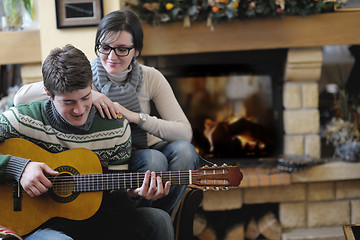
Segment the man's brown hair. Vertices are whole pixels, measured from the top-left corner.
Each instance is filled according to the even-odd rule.
[[[80,50],[69,44],[62,48],[56,48],[52,50],[45,60],[42,66],[42,71],[44,86],[53,99],[58,94],[68,93],[76,90],[80,90],[92,85],[92,75],[91,66],[89,61],[84,53]]]

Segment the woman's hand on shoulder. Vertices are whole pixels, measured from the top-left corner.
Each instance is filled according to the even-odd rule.
[[[96,91],[92,91],[92,93],[93,105],[96,107],[100,114],[102,118],[108,117],[106,118],[110,119],[114,118],[114,119],[123,117],[127,119],[130,122],[138,124],[140,121],[139,114],[135,112],[133,112],[127,109],[120,104],[116,102],[111,101],[106,95]]]
[[[105,94],[96,91],[92,91],[92,96],[93,104],[97,109],[102,118],[105,118],[105,115],[108,119],[117,118],[116,106],[114,102],[109,99]]]
[[[117,113],[118,118],[124,117],[125,118],[131,123],[139,124],[140,120],[139,114],[135,112],[133,112],[127,109],[120,104],[116,102],[114,104],[116,114]]]

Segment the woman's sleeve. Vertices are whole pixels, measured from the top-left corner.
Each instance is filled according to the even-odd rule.
[[[44,89],[43,82],[39,82],[23,85],[14,96],[14,105],[16,106],[22,104],[27,104],[34,101],[43,101],[48,99],[48,97]]]
[[[153,68],[149,68],[150,73],[149,76],[144,76],[144,80],[147,81],[146,86],[146,90],[149,94],[150,98],[154,103],[157,111],[161,118],[158,118],[154,116],[150,116],[142,126],[143,129],[152,134],[160,138],[168,141],[183,140],[191,142],[192,138],[192,128],[187,118],[177,100],[170,85],[163,75],[157,70]]]

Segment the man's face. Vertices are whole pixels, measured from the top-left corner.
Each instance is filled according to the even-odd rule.
[[[90,86],[84,89],[74,91],[69,93],[56,95],[53,100],[54,105],[56,109],[59,113],[66,121],[74,126],[79,126],[84,125],[88,117],[92,105],[91,88]]]

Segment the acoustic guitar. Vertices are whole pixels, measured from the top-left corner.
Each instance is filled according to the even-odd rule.
[[[38,197],[31,197],[25,192],[21,188],[19,184],[0,184],[0,225],[4,226],[16,232],[20,235],[24,235],[30,232],[49,219],[56,217],[60,217],[75,220],[84,220],[94,215],[100,207],[103,197],[103,191],[110,190],[133,188],[141,187],[145,173],[103,173],[103,167],[97,155],[93,152],[87,149],[79,148],[66,151],[59,153],[51,153],[43,149],[31,142],[23,139],[13,138],[15,139],[9,139],[0,144],[0,153],[26,158],[28,158],[35,162],[43,162],[60,173],[56,177],[49,177],[54,186],[46,193]],[[216,167],[201,168],[196,170],[156,172],[156,175],[162,177],[163,182],[170,181],[172,185],[191,185],[201,187],[238,187],[243,177],[239,168],[232,166],[222,166]]]

